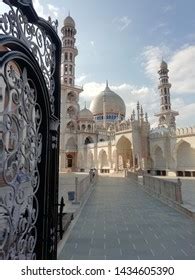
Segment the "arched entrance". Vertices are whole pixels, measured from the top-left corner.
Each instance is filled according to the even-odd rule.
[[[65,160],[65,170],[68,169],[67,171],[75,171],[76,169],[76,160],[77,150],[77,146],[74,138],[72,137],[70,137],[67,142],[65,148],[66,155]]]
[[[190,144],[191,143],[185,142],[187,141],[182,141],[179,145],[177,151],[177,170],[181,171],[190,170],[195,170],[195,149],[192,148]]]
[[[157,146],[154,153],[155,165],[155,169],[163,170],[167,168],[166,167],[165,158],[164,158],[162,149],[158,146]]]
[[[129,168],[133,167],[133,162],[132,149],[132,145],[129,139],[128,139],[124,136],[122,136],[117,143],[116,147],[117,149],[117,169],[119,170],[123,170],[125,168]]]
[[[165,158],[163,154],[163,152],[160,146],[156,146],[154,153],[154,167],[156,175],[163,176],[167,175],[166,174],[166,162]]]
[[[99,168],[102,169],[106,167],[109,167],[107,154],[105,150],[102,149],[99,153],[98,162],[99,160]]]

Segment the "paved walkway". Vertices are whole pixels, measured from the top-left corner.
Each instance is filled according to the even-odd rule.
[[[98,183],[85,206],[68,239],[58,259],[191,259],[195,260],[195,222],[189,218],[162,203],[144,192],[141,188],[136,186],[133,182],[125,178],[100,177]]]

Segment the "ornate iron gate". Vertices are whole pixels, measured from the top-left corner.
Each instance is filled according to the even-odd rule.
[[[32,5],[32,0],[3,0],[9,10],[0,16],[0,259],[57,259],[57,231],[58,179],[59,139],[60,93],[60,66],[61,44],[53,24],[38,17]]]

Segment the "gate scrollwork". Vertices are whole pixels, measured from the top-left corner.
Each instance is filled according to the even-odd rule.
[[[44,76],[46,84],[49,90],[50,102],[51,109],[54,114],[54,93],[55,87],[54,74],[56,66],[56,58],[55,54],[56,48],[50,37],[43,28],[41,28],[35,24],[29,22],[28,19],[22,12],[19,8],[16,8],[11,5],[9,0],[6,0],[6,3],[9,4],[10,10],[7,12],[1,15],[1,20],[0,29],[1,33],[8,36],[12,36],[19,39],[26,45],[27,45],[32,52],[37,61],[38,62]]]
[[[9,61],[0,68],[0,79],[2,92],[0,124],[1,157],[3,157],[0,179],[1,180],[0,193],[1,209],[4,214],[0,216],[0,224],[2,225],[0,229],[0,256],[5,259],[31,259],[35,258],[33,253],[36,242],[37,232],[35,225],[38,213],[38,202],[36,196],[36,192],[39,186],[39,173],[37,165],[41,160],[42,140],[42,136],[39,130],[42,119],[41,107],[37,103],[37,90],[32,80],[28,79],[28,74],[25,67],[22,72],[18,65],[13,61]],[[6,250],[6,246],[11,249]]]
[[[58,187],[59,135],[60,101],[60,71],[61,43],[51,20],[48,22],[38,17],[32,5],[32,0],[2,0],[7,9],[0,17],[0,259],[57,259],[57,219]]]

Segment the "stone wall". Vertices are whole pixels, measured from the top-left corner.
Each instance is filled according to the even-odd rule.
[[[182,203],[181,183],[179,182],[173,182],[154,177],[148,175],[144,175],[143,178],[143,184],[147,189],[150,192],[154,194],[160,198],[167,199],[178,203]]]

